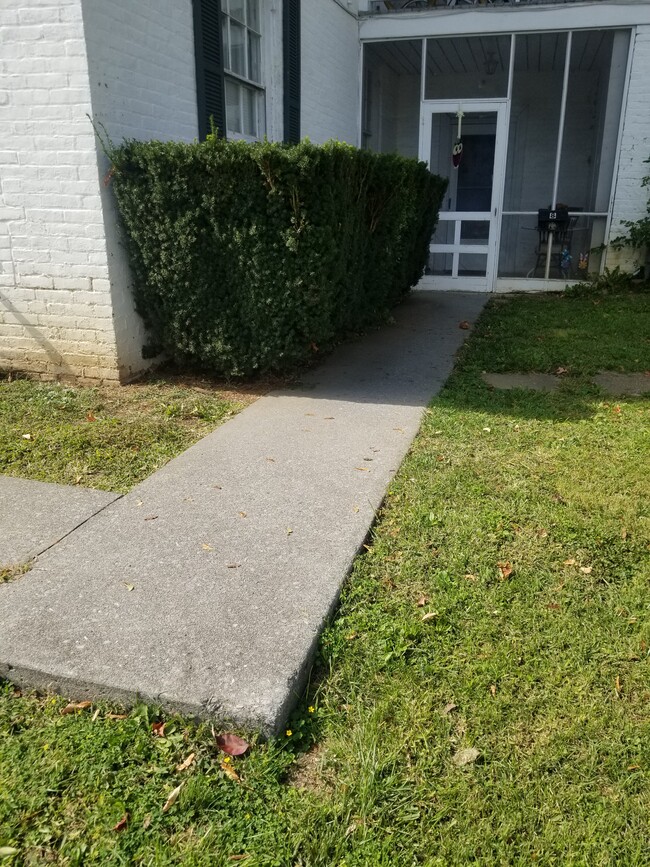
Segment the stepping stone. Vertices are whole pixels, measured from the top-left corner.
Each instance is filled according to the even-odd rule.
[[[367,537],[386,490],[418,430],[426,406],[451,373],[456,352],[468,334],[457,323],[478,317],[487,295],[415,291],[396,311],[394,323],[340,349],[295,388],[275,391],[257,401],[74,531],[38,559],[30,573],[0,589],[0,673],[18,683],[59,690],[71,698],[112,698],[129,702],[138,698],[201,717],[211,717],[271,734],[280,730],[305,685],[322,628],[335,610],[340,589]]]
[[[593,377],[591,381],[599,387],[602,391],[611,396],[638,395],[650,393],[650,373],[619,373],[606,371],[602,371]]]
[[[551,374],[537,373],[487,373],[483,372],[482,377],[485,383],[495,388],[502,390],[525,389],[541,392],[551,392],[557,390],[560,384],[560,378]]]
[[[116,499],[119,495],[102,491],[40,482],[0,475],[0,568],[23,565],[58,542],[76,528]]]

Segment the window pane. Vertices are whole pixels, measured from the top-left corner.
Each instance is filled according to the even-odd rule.
[[[248,0],[247,5],[247,10],[248,14],[247,21],[248,27],[260,32],[259,7],[259,0]]]
[[[242,122],[240,100],[240,93],[241,85],[227,79],[226,84],[226,111],[227,127],[228,131],[242,133]]]
[[[232,21],[230,23],[230,65],[229,69],[237,74],[245,77],[247,73],[246,66],[246,28]]]
[[[609,203],[629,45],[628,31],[589,31],[573,33],[571,58],[557,200],[568,206],[570,210],[608,211]]]
[[[249,31],[248,36],[249,62],[248,70],[249,68],[248,76],[252,81],[261,82],[261,38]]]
[[[243,122],[243,132],[247,135],[255,137],[258,135],[257,120],[257,93],[249,88],[243,88],[243,107],[244,111]]]
[[[422,40],[409,40],[365,44],[364,49],[364,94],[363,135],[364,147],[377,152],[395,152],[408,157],[418,157],[422,47]]]
[[[230,63],[229,27],[229,22],[227,18],[223,16],[222,21],[222,37],[224,57],[224,65],[226,69],[231,68]]]
[[[510,52],[510,36],[482,36],[427,39],[425,95],[426,99],[441,99],[507,97],[508,76]]]
[[[560,115],[567,33],[550,34],[525,34],[516,36],[515,58],[504,203],[504,211],[532,211],[551,206]],[[520,244],[517,236],[510,236],[514,246]]]
[[[230,0],[230,13],[231,17],[238,19],[240,22],[245,23],[245,0]]]

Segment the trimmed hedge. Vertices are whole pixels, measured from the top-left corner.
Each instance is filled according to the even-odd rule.
[[[125,230],[134,279],[135,303],[153,337],[152,351],[163,349],[177,361],[191,362],[230,376],[292,369],[310,359],[316,351],[326,351],[347,334],[381,320],[421,276],[446,181],[430,174],[424,164],[394,155],[375,155],[335,141],[318,147],[306,141],[294,146],[265,142],[253,144],[212,138],[202,143],[129,142],[110,150],[115,194]]]

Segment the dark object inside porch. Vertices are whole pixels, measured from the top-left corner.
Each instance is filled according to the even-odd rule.
[[[534,278],[540,276],[545,276],[546,263],[550,244],[551,252],[551,269],[549,275],[565,278],[570,275],[572,261],[571,246],[573,231],[578,219],[576,212],[583,211],[580,207],[572,207],[559,205],[555,209],[547,208],[539,209],[537,226],[538,240],[535,252],[536,258],[535,264],[527,276]]]

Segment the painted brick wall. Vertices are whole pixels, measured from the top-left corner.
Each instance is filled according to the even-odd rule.
[[[118,143],[126,138],[192,141],[198,134],[192,7],[192,0],[113,0],[82,0],[93,114],[94,119],[104,126],[113,142]],[[126,378],[146,366],[141,350],[146,338],[142,322],[134,309],[130,288],[131,277],[122,241],[112,191],[101,185],[101,195],[117,349],[122,377]],[[109,165],[101,150],[98,154],[100,174],[104,175]]]
[[[357,19],[354,13],[358,4],[334,0],[302,0],[302,36],[301,55],[302,59],[301,82],[302,91],[301,134],[318,143],[335,138],[358,146],[359,130],[359,76],[360,48]]]
[[[28,370],[46,377],[80,376],[95,379],[116,380],[118,369],[94,137],[87,115],[92,111],[82,21],[81,0],[2,0],[0,19],[0,279],[0,368]]]
[[[650,117],[649,113],[650,99],[650,26],[644,25],[637,28],[634,46],[626,110],[616,183],[610,236],[614,237],[623,231],[622,220],[635,220],[645,216],[650,189],[641,187],[641,179],[650,173],[650,165],[644,162],[650,155]],[[608,249],[607,266],[611,268],[617,265],[632,267],[636,264],[642,264],[642,254],[624,250],[619,252]]]

